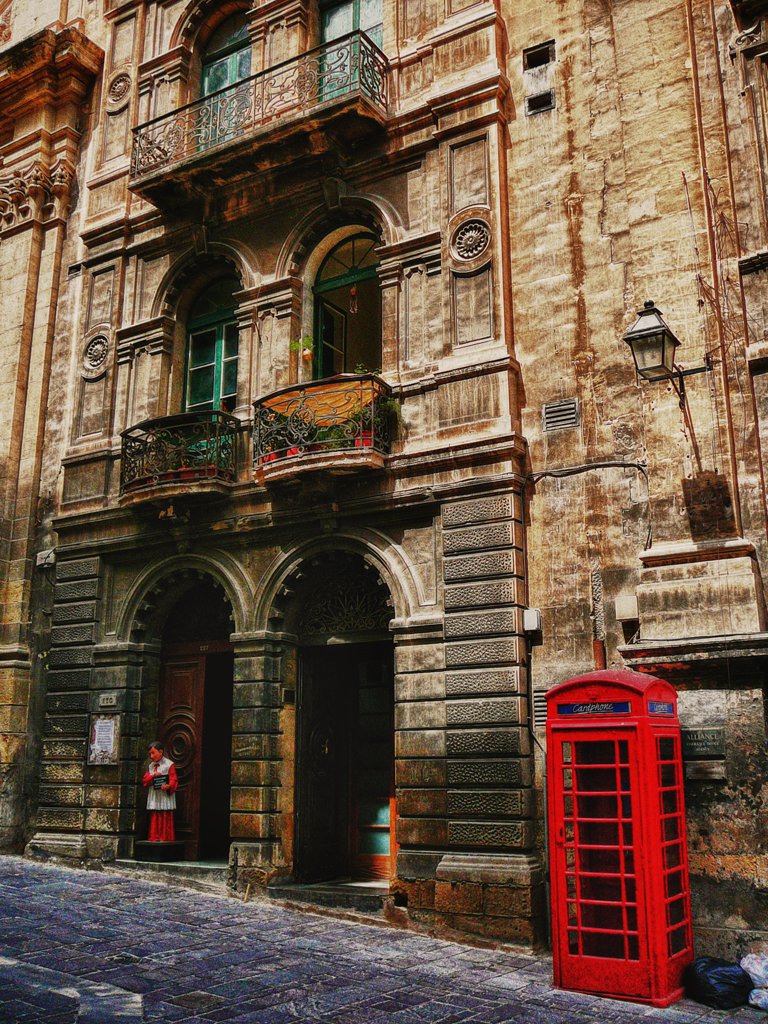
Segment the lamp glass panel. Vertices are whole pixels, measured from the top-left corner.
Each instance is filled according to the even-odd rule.
[[[660,332],[632,339],[632,348],[638,372],[642,376],[650,380],[657,380],[669,378],[672,373],[672,366],[674,359],[674,345],[668,344],[666,332]]]

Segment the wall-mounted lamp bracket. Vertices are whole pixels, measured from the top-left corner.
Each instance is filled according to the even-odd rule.
[[[680,408],[684,411],[686,404],[686,395],[684,377],[712,371],[712,361],[711,357],[708,353],[705,358],[705,364],[702,366],[684,369],[674,365],[674,371],[677,378],[677,384],[675,384],[675,377],[671,378],[674,387],[679,399]]]

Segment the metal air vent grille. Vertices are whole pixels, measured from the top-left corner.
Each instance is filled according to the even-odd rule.
[[[575,428],[579,423],[579,402],[575,397],[543,405],[542,410],[543,431],[546,433],[566,429]]]

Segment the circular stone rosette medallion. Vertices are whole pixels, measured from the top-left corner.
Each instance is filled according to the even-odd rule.
[[[90,378],[98,377],[105,371],[107,358],[109,351],[109,342],[106,336],[102,335],[98,335],[89,341],[86,347],[83,359],[83,375]]]
[[[490,245],[491,235],[489,226],[485,221],[478,219],[473,219],[465,222],[455,231],[452,243],[453,254],[456,258],[465,262],[473,261],[484,254]]]
[[[130,90],[131,82],[130,76],[125,73],[121,73],[114,78],[109,87],[108,92],[108,102],[113,105],[118,104],[127,98]]]

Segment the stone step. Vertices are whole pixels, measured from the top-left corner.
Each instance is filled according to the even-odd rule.
[[[161,881],[170,884],[174,884],[200,891],[212,892],[221,895],[227,895],[228,866],[226,862],[187,861],[161,862],[151,862],[128,859],[117,859],[106,869],[146,880]]]
[[[270,884],[266,890],[267,897],[279,901],[292,902],[336,909],[352,910],[369,916],[384,917],[384,901],[389,895],[389,887],[384,884],[341,880],[337,881],[307,884],[293,883],[284,883]]]

